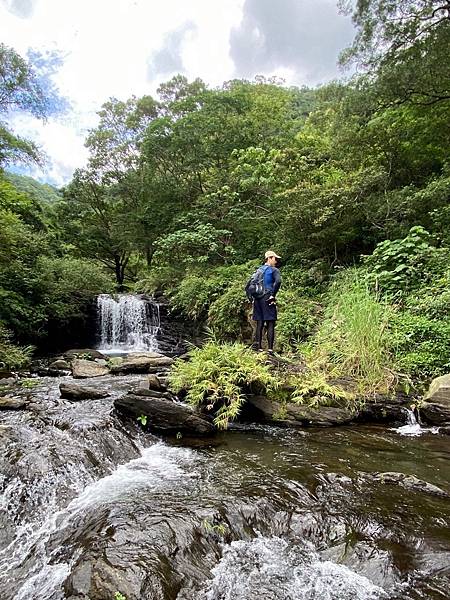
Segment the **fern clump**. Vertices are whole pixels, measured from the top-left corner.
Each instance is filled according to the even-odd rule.
[[[178,360],[173,367],[169,377],[169,385],[172,392],[179,393],[182,389],[187,391],[186,399],[191,405],[204,410],[214,411],[214,424],[219,429],[227,429],[230,420],[234,420],[239,414],[246,399],[246,395],[251,387],[258,388],[261,392],[275,389],[278,385],[278,378],[270,372],[270,366],[265,363],[264,356],[255,353],[239,343],[218,343],[214,341],[210,341],[201,348],[192,349],[189,353],[189,361]]]
[[[336,406],[354,410],[356,407],[356,399],[355,394],[329,382],[323,372],[316,372],[310,371],[291,382],[295,388],[289,401],[315,408],[322,406]]]

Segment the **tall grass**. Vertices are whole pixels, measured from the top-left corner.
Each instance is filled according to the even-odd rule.
[[[387,302],[380,301],[368,287],[363,274],[355,269],[351,269],[336,279],[332,286],[328,296],[324,319],[310,346],[310,358],[313,364],[329,372],[332,377],[341,377],[350,376],[356,379],[362,389],[366,390],[386,388],[392,377],[389,369],[393,363],[390,348],[390,338],[388,326],[394,310]]]

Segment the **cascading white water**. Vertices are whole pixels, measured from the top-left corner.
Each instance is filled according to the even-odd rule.
[[[106,353],[123,352],[154,351],[158,349],[157,336],[160,329],[159,305],[136,295],[121,295],[114,297],[103,293],[97,297],[98,325],[100,342],[99,350]]]
[[[429,428],[422,427],[421,423],[417,419],[414,411],[410,409],[405,407],[406,416],[407,424],[393,429],[403,435],[414,436],[418,436],[422,434],[427,432],[435,434],[439,432],[439,428],[435,427]]]
[[[249,541],[234,541],[224,549],[222,558],[216,567],[212,569],[213,578],[201,600],[250,600],[257,597],[263,600],[309,600],[317,598],[324,600],[380,600],[388,597],[383,589],[371,583],[368,579],[345,566],[328,561],[322,561],[311,543],[305,541],[301,543],[293,544],[278,537],[267,537],[261,536]]]

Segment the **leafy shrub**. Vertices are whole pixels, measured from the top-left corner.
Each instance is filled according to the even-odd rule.
[[[425,315],[433,319],[441,320],[450,318],[450,267],[447,270],[434,278],[429,284],[410,293],[404,300],[404,305],[411,313],[419,315]]]
[[[208,313],[208,324],[219,339],[226,340],[241,339],[242,329],[247,319],[248,302],[243,290],[244,286],[244,282],[238,280],[228,285],[224,292],[211,304]]]
[[[156,249],[154,259],[166,261],[169,255],[172,260],[184,265],[223,261],[224,257],[230,258],[235,253],[232,247],[228,242],[232,232],[224,229],[217,229],[209,223],[204,223],[196,222],[187,229],[179,229],[175,231],[161,236],[155,243]]]
[[[0,368],[19,368],[27,365],[30,361],[33,350],[33,346],[26,346],[26,347],[15,345],[12,341],[12,334],[4,326],[0,324]]]
[[[187,317],[193,319],[204,319],[217,337],[224,340],[235,339],[240,337],[242,325],[246,322],[246,310],[248,306],[244,291],[245,283],[255,266],[255,261],[239,265],[222,266],[202,273],[196,272],[186,275],[171,298],[171,305]]]
[[[304,297],[317,297],[325,288],[328,282],[330,273],[330,268],[327,261],[319,260],[307,260],[303,258],[294,256],[289,264],[282,268],[282,290],[291,290]]]
[[[264,357],[249,350],[243,345],[238,343],[230,344],[220,344],[214,341],[210,341],[201,348],[195,348],[189,352],[190,361],[179,360],[175,362],[169,377],[170,388],[176,393],[182,390],[188,390],[186,398],[189,403],[204,410],[214,410],[215,415],[214,424],[220,429],[226,429],[230,420],[234,419],[239,415],[241,408],[245,401],[245,394],[251,386],[257,386],[264,390],[270,390],[278,385],[277,379],[270,371],[268,366],[264,362]]]
[[[312,335],[318,324],[321,312],[321,306],[316,302],[301,296],[296,292],[292,290],[285,290],[281,289],[277,297],[279,310],[277,315],[279,316],[276,329],[277,334],[277,346],[282,349],[286,350],[290,348],[294,348],[301,342],[303,342]]]
[[[368,279],[375,289],[392,294],[405,292],[424,285],[429,282],[448,265],[450,253],[447,248],[439,249],[433,246],[430,234],[422,226],[416,226],[411,228],[409,233],[404,239],[386,240],[378,244],[371,256],[364,257],[364,263],[368,270]]]
[[[406,310],[397,314],[391,323],[392,343],[396,345],[395,361],[396,369],[419,378],[429,378],[441,375],[449,371],[450,367],[450,323],[448,318],[441,320],[434,319],[422,314],[414,314],[410,311]]]
[[[97,294],[113,292],[113,283],[102,267],[90,260],[70,257],[58,258],[40,257],[39,264],[41,275],[43,299],[46,306],[46,310],[52,318],[63,322],[83,315],[87,305]]]
[[[171,304],[174,309],[192,319],[206,319],[209,306],[220,294],[225,287],[226,281],[214,275],[207,277],[195,274],[191,275],[187,275],[181,282],[175,293],[171,296]]]

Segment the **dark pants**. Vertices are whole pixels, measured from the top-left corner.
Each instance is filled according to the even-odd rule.
[[[275,329],[275,323],[277,319],[277,309],[275,303],[268,304],[268,300],[271,295],[269,292],[263,298],[254,300],[253,307],[253,318],[256,322],[256,331],[254,344],[257,349],[262,349],[262,341],[264,325],[266,323],[267,331],[268,348],[272,351],[274,347]]]
[[[262,348],[262,340],[263,334],[264,324],[266,324],[267,330],[267,334],[268,346],[269,350],[273,350],[274,346],[275,330],[275,322],[273,319],[268,321],[256,321],[255,346],[258,350]]]

